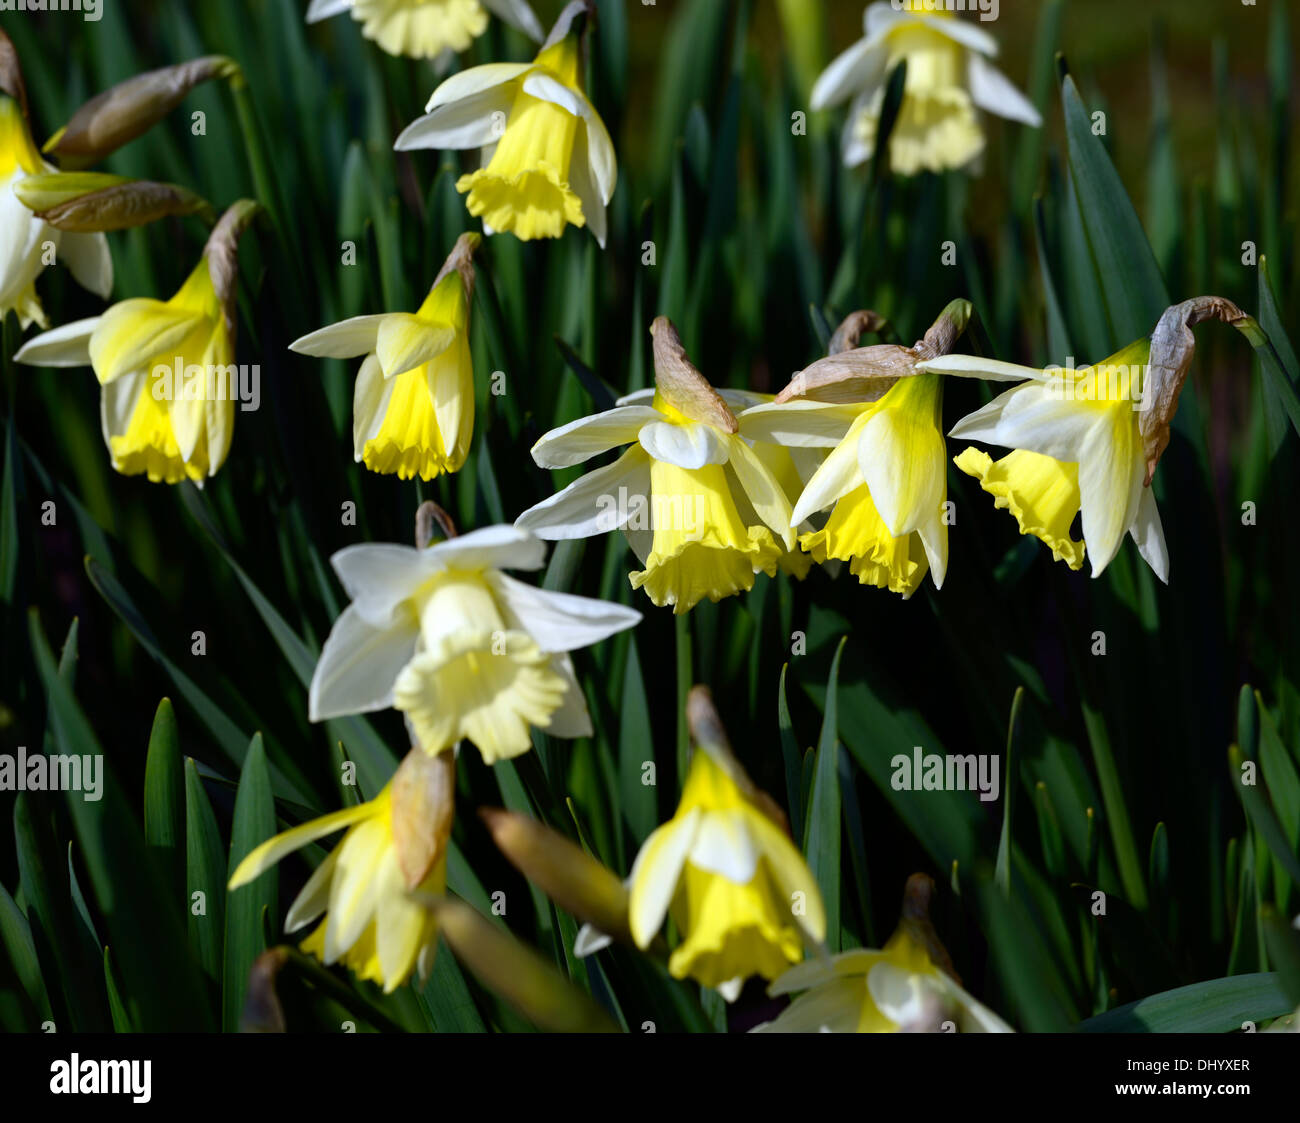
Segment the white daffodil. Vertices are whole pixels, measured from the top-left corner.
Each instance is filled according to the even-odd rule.
[[[933,962],[923,944],[914,939],[904,926],[899,928],[883,949],[854,949],[826,959],[811,959],[787,969],[768,989],[773,996],[804,991],[776,1018],[755,1028],[754,1032],[787,1033],[845,1032],[854,1033],[906,1032],[1013,1032],[1010,1026],[975,999]]]
[[[1041,370],[963,355],[945,355],[918,365],[932,372],[1002,379],[1026,379],[954,425],[949,434],[1038,455],[1026,457],[1007,456],[993,465],[967,452],[957,459],[958,466],[981,480],[982,486],[1015,514],[1024,533],[1033,533],[1052,547],[1055,556],[1078,568],[1081,552],[1073,548],[1068,532],[1075,515],[1081,512],[1083,541],[1094,578],[1100,575],[1116,554],[1127,532],[1160,580],[1168,581],[1169,560],[1157,505],[1148,478],[1148,458],[1140,426],[1145,375],[1151,355],[1151,340],[1140,340],[1095,366],[1076,370],[1060,368]]]
[[[590,719],[567,652],[599,641],[640,621],[640,612],[617,604],[539,589],[501,573],[500,569],[537,570],[543,566],[546,545],[530,533],[510,526],[492,526],[421,549],[393,544],[358,545],[337,552],[330,561],[352,601],[336,622],[324,646],[309,690],[309,716],[313,721],[396,706],[406,715],[418,742],[428,753],[442,752],[464,737],[474,742],[487,762],[524,753],[531,745],[529,726],[536,726],[555,736],[572,738],[591,734]]]
[[[390,55],[433,59],[447,53],[464,51],[487,29],[489,12],[539,42],[544,34],[537,18],[525,0],[312,0],[306,15],[307,23],[314,23],[347,11],[362,25],[362,34]]]
[[[629,576],[634,587],[644,587],[654,603],[683,614],[706,596],[714,601],[752,587],[757,572],[774,574],[783,554],[794,546],[790,501],[781,482],[748,442],[737,435],[738,423],[728,403],[687,360],[673,325],[662,316],[652,324],[657,388],[647,405],[644,398],[570,423],[545,434],[532,449],[533,459],[544,468],[568,467],[624,444],[632,445],[614,464],[588,473],[557,494],[524,512],[515,523],[547,539],[579,538],[622,529],[645,569]]]
[[[603,248],[606,237],[606,208],[614,192],[617,176],[616,155],[605,125],[583,91],[580,75],[580,32],[572,24],[587,8],[581,1],[566,7],[533,63],[498,63],[475,67],[452,75],[434,91],[423,116],[404,129],[395,143],[396,150],[482,148],[482,168],[459,178],[455,188],[466,195],[468,212],[483,219],[485,232],[510,231],[523,240],[560,236],[567,225],[588,226]]]
[[[15,193],[15,186],[29,177],[58,171],[40,156],[18,101],[6,94],[0,94],[0,320],[14,310],[23,329],[34,322],[43,328],[48,324],[34,285],[45,266],[53,263],[56,255],[65,261],[77,283],[104,299],[111,295],[113,276],[112,262],[105,234],[66,233],[50,225],[26,208]]]
[[[1037,110],[990,61],[998,52],[997,41],[971,22],[959,20],[949,11],[904,10],[884,1],[871,4],[864,13],[865,37],[835,58],[815,83],[811,97],[812,109],[824,109],[853,98],[841,143],[845,164],[856,167],[873,156],[888,76],[902,59],[907,65],[902,102],[888,145],[892,171],[904,175],[966,167],[979,157],[986,143],[976,110],[982,110],[1036,127],[1042,123]]]

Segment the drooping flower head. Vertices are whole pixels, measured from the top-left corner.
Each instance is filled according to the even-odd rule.
[[[14,356],[17,361],[43,366],[91,366],[101,386],[101,424],[114,469],[126,475],[144,474],[153,482],[177,483],[189,479],[200,485],[221,467],[230,448],[237,402],[241,393],[239,369],[235,366],[235,326],[236,246],[240,234],[259,207],[247,199],[230,206],[213,231],[198,264],[174,296],[166,301],[147,298],[128,299],[111,306],[103,315],[67,324],[33,338]]]
[[[630,872],[629,928],[636,945],[647,949],[670,912],[682,938],[669,958],[669,972],[676,978],[692,978],[734,1001],[747,977],[756,974],[772,980],[802,958],[805,944],[816,946],[825,940],[826,917],[816,879],[790,838],[784,816],[769,797],[755,787],[731,751],[707,689],[696,686],[688,698],[688,718],[696,746],[676,814],[646,839]]]
[[[14,189],[29,177],[54,173],[57,169],[43,159],[34,142],[27,119],[25,90],[11,41],[0,30],[0,322],[13,310],[22,329],[34,322],[43,328],[48,324],[34,285],[42,270],[59,256],[66,262],[75,280],[83,287],[105,299],[111,294],[113,271],[107,240],[102,233],[81,234],[65,233],[32,213],[18,198]]]
[[[311,876],[286,914],[285,932],[294,933],[324,916],[300,946],[328,966],[341,961],[360,978],[373,981],[389,994],[418,971],[422,980],[430,973],[437,945],[436,915],[410,893],[443,894],[446,883],[447,844],[454,815],[454,757],[432,757],[414,748],[376,799],[306,822],[259,845],[242,860],[228,883],[232,891],[251,882],[284,857],[310,843],[346,828],[343,838]]]
[[[637,623],[640,613],[617,604],[537,588],[505,575],[501,569],[537,570],[544,562],[545,544],[525,530],[495,525],[422,548],[388,544],[349,546],[330,559],[352,602],[337,620],[323,648],[309,691],[309,716],[313,721],[396,706],[406,715],[416,741],[431,755],[449,749],[464,737],[472,740],[487,763],[521,754],[531,748],[530,726],[562,738],[590,735],[590,719],[568,653]]]
[[[565,7],[537,58],[530,64],[488,64],[457,73],[441,83],[428,102],[425,115],[408,126],[395,142],[397,150],[483,148],[485,161],[479,170],[459,177],[456,187],[467,199],[468,212],[483,219],[486,232],[510,231],[523,240],[561,236],[566,225],[588,226],[603,248],[606,235],[606,208],[616,185],[617,167],[612,143],[602,121],[582,89],[579,18],[587,9],[583,2]]]
[[[815,110],[827,108],[853,97],[841,142],[845,164],[853,167],[870,159],[875,150],[888,76],[901,61],[907,62],[903,98],[888,144],[892,171],[904,175],[964,168],[979,158],[986,144],[977,109],[1037,127],[1042,121],[1036,109],[989,60],[998,53],[996,40],[973,24],[940,7],[932,11],[917,2],[897,5],[881,1],[870,5],[864,13],[864,37],[833,60],[814,85],[810,102]]]
[[[289,345],[293,351],[319,357],[351,358],[365,355],[354,391],[354,457],[373,471],[426,480],[461,469],[469,452],[474,422],[474,383],[469,337],[469,310],[475,278],[471,257],[481,238],[473,233],[461,235],[416,313],[388,313],[358,316],[312,332]]]
[[[663,316],[652,323],[656,388],[648,405],[642,395],[630,403],[570,423],[545,434],[532,449],[535,462],[553,469],[576,464],[623,444],[635,442],[614,464],[588,473],[562,491],[523,513],[515,523],[549,539],[579,538],[620,528],[645,567],[629,576],[634,588],[644,588],[655,604],[683,614],[705,597],[715,601],[751,587],[758,571],[774,574],[785,551],[794,546],[788,495],[770,467],[738,433],[738,421],[727,402],[688,360],[674,326]]]
[[[305,16],[308,23],[318,22],[347,10],[362,27],[362,34],[390,55],[434,59],[447,52],[465,51],[487,28],[489,11],[538,42],[542,37],[542,29],[526,0],[313,0]]]
[[[934,884],[925,874],[909,878],[902,923],[882,949],[854,949],[826,959],[813,959],[790,968],[768,988],[773,996],[802,992],[776,1019],[755,1028],[754,1032],[798,1033],[811,1032],[885,1033],[892,1032],[1011,1032],[1011,1027],[963,989],[926,915],[909,914],[918,904],[927,905]]]

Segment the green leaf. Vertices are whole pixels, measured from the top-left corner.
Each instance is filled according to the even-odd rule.
[[[5,887],[0,884],[0,940],[21,986],[37,1015],[43,1020],[51,1018],[51,1010],[31,929],[27,919]]]
[[[1257,973],[1217,979],[1193,984],[1146,997],[1084,1021],[1077,1026],[1080,1032],[1101,1033],[1226,1033],[1242,1029],[1244,1023],[1257,1023],[1287,1013],[1292,1009],[1282,989],[1280,975],[1273,973]]]
[[[1011,885],[1011,848],[1013,807],[1016,786],[1015,779],[1016,747],[1018,739],[1019,719],[1025,693],[1024,686],[1018,686],[1013,696],[1006,741],[1005,764],[1005,773],[1003,785],[1003,818],[995,866],[995,875],[997,883],[1004,893],[1009,893]]]
[[[1300,860],[1292,849],[1285,832],[1257,783],[1243,783],[1242,765],[1245,761],[1240,749],[1234,744],[1229,750],[1229,762],[1234,786],[1242,801],[1249,819],[1275,859],[1295,883],[1300,884]]]
[[[778,727],[785,772],[788,804],[792,837],[802,840],[805,836],[804,814],[805,800],[802,777],[803,769],[801,756],[795,737],[787,703],[786,682],[788,664],[783,664],[779,683],[778,702]]]
[[[823,722],[817,747],[811,806],[804,847],[810,867],[820,887],[826,912],[827,926],[826,942],[831,953],[838,952],[841,946],[840,918],[841,856],[841,801],[839,789],[837,691],[840,658],[848,637],[844,637],[836,649],[826,689]]]
[[[183,770],[178,731],[174,713],[169,699],[163,698],[157,709],[147,751],[144,802],[144,823],[146,844],[159,856],[159,866],[168,872],[168,887],[174,891],[181,883],[182,859],[180,850],[185,834],[185,804]]]
[[[619,716],[619,775],[623,815],[634,839],[646,839],[658,824],[657,786],[643,783],[643,771],[646,761],[656,767],[653,735],[645,684],[635,637],[629,636]]]
[[[189,944],[197,960],[213,984],[219,984],[221,980],[226,900],[226,867],[221,840],[216,821],[193,759],[187,757],[184,768],[186,828],[186,903]]]
[[[278,871],[273,865],[250,883],[229,893],[226,908],[224,967],[222,985],[222,1024],[226,1032],[238,1031],[252,963],[266,949],[262,915],[267,912],[278,919]],[[276,833],[275,809],[261,734],[254,734],[246,756],[235,801],[227,879],[231,877],[244,857]]]
[[[109,946],[104,946],[103,963],[105,983],[114,1030],[118,1033],[129,1033],[134,1032],[130,1017],[122,1001],[119,988],[114,974]]]

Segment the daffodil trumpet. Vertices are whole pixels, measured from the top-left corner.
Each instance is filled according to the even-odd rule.
[[[461,234],[416,313],[393,312],[356,316],[310,333],[289,344],[292,351],[316,357],[351,358],[364,356],[354,390],[353,439],[355,460],[375,472],[425,480],[460,470],[468,455],[474,428],[474,377],[469,335],[469,316],[475,280],[472,256],[480,241],[478,233]]]
[[[924,359],[947,351],[965,328],[973,311],[968,301],[953,301],[911,349],[890,343],[850,348],[829,355],[800,372],[772,403],[750,407],[739,418],[741,437],[802,449],[830,450],[804,488],[791,514],[791,526],[799,526],[818,512],[831,509],[823,527],[802,531],[798,544],[818,562],[845,561],[860,582],[911,597],[928,572],[936,588],[942,587],[947,563],[946,453],[941,428],[942,379],[918,369]],[[874,321],[871,313],[856,313],[836,333],[835,346],[845,346]]]
[[[978,110],[1036,127],[1042,123],[1038,111],[990,61],[999,52],[996,40],[971,22],[960,20],[940,6],[933,10],[879,0],[864,11],[864,37],[835,58],[815,82],[810,99],[813,110],[824,109],[852,99],[842,138],[842,157],[847,166],[861,165],[875,154],[888,77],[901,62],[906,66],[902,99],[889,140],[890,168],[901,175],[969,168],[977,163],[986,145]]]
[[[487,30],[489,12],[539,43],[543,36],[541,25],[525,0],[312,0],[306,14],[306,22],[314,23],[347,11],[361,26],[362,34],[390,55],[445,61],[457,52],[464,51]]]
[[[418,898],[420,894],[442,895],[446,886],[447,847],[454,817],[455,763],[450,754],[436,758],[412,748],[384,789],[374,799],[302,824],[259,845],[242,860],[229,880],[231,892],[248,884],[292,852],[343,829],[346,834],[312,874],[287,913],[284,930],[291,934],[319,920],[300,946],[327,966],[341,962],[360,978],[378,983],[389,994],[417,972],[422,980],[428,977],[437,947],[437,915]]]
[[[556,468],[577,464],[621,445],[632,445],[611,465],[596,470],[521,514],[515,524],[548,539],[580,538],[615,530],[623,531],[644,568],[629,575],[633,588],[644,588],[654,604],[683,614],[705,597],[715,601],[752,587],[757,573],[773,574],[795,542],[788,489],[754,444],[738,435],[739,424],[729,401],[739,408],[753,400],[750,395],[716,391],[689,361],[673,324],[660,316],[652,324],[655,390],[624,399],[614,408],[567,424],[545,434],[531,450],[538,466]]]
[[[465,195],[469,213],[483,220],[485,233],[510,232],[522,240],[559,237],[567,225],[587,226],[603,248],[606,237],[606,208],[616,187],[617,169],[615,153],[605,125],[584,92],[581,80],[580,33],[588,7],[580,0],[564,8],[547,40],[532,63],[516,64],[499,63],[475,67],[450,76],[433,92],[423,116],[402,131],[395,144],[396,150],[482,148],[483,166],[458,178],[456,190]]]
[[[944,355],[919,364],[926,371],[1021,382],[954,425],[949,435],[1009,448],[1012,452],[996,462],[974,447],[956,457],[957,467],[980,480],[981,486],[1016,516],[1021,532],[1036,535],[1052,549],[1054,557],[1077,569],[1083,565],[1085,549],[1093,577],[1099,576],[1114,558],[1126,534],[1133,538],[1142,557],[1162,581],[1168,582],[1169,559],[1158,509],[1151,485],[1157,465],[1170,439],[1170,427],[1194,352],[1193,326],[1211,318],[1233,325],[1258,346],[1266,342],[1255,321],[1226,299],[1207,295],[1167,308],[1149,338],[1138,340],[1093,366],[1037,369],[964,355]],[[1077,515],[1082,529],[1082,542],[1071,539],[1071,527]]]
[[[44,329],[48,323],[36,290],[36,282],[45,267],[62,258],[78,284],[106,300],[112,291],[113,269],[107,241],[102,233],[66,232],[25,208],[18,194],[27,180],[56,173],[57,169],[43,159],[33,139],[28,118],[27,94],[13,43],[0,30],[0,320],[13,311],[22,329],[34,322]]]
[[[187,479],[199,486],[222,467],[231,445],[237,401],[243,396],[245,380],[235,365],[237,246],[241,234],[261,208],[254,201],[241,199],[227,210],[212,231],[199,262],[174,296],[166,301],[147,298],[128,299],[111,306],[103,315],[63,325],[33,338],[15,354],[15,361],[52,367],[91,366],[101,386],[101,429],[115,470],[126,475],[144,474],[153,482],[177,483]]]
[[[649,948],[669,913],[681,937],[668,958],[668,972],[677,979],[692,978],[734,1002],[747,978],[757,974],[771,981],[803,957],[805,948],[821,949],[826,935],[825,909],[816,879],[789,836],[784,816],[771,798],[756,788],[731,750],[707,688],[696,685],[688,696],[687,715],[695,747],[676,814],[649,836],[639,852],[629,875],[629,927],[636,945]],[[586,950],[601,944],[587,933]]]
[[[339,550],[330,561],[352,601],[333,625],[309,686],[309,716],[312,721],[394,707],[405,714],[413,741],[431,755],[450,750],[463,738],[472,741],[488,764],[528,751],[533,727],[565,739],[591,735],[591,722],[569,653],[638,623],[641,614],[622,605],[536,588],[503,573],[502,569],[537,570],[543,566],[546,545],[526,530],[494,525],[421,548],[391,544],[365,544]]]
[[[927,914],[934,881],[919,873],[908,879],[902,919],[891,939],[880,949],[853,949],[825,959],[813,959],[792,967],[769,986],[770,996],[799,994],[777,1018],[754,1028],[753,1032],[785,1033],[828,1032],[870,1033],[891,1032],[1013,1032],[1009,1025],[965,991]]]

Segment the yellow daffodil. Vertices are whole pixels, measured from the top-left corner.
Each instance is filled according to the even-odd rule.
[[[65,261],[77,283],[104,299],[112,290],[112,262],[106,238],[102,233],[70,233],[57,229],[25,207],[14,191],[28,177],[51,174],[58,170],[41,158],[18,100],[0,92],[0,321],[11,311],[15,312],[23,329],[33,322],[44,328],[47,322],[34,284],[45,266],[53,263],[56,255]]]
[[[362,26],[362,34],[390,55],[434,59],[446,52],[462,52],[487,29],[489,11],[538,42],[543,38],[541,26],[525,0],[312,0],[306,15],[307,23],[314,23],[348,10]]]
[[[1036,109],[989,60],[998,53],[997,42],[980,28],[942,9],[925,10],[920,2],[896,5],[882,1],[869,5],[864,14],[865,37],[834,59],[814,84],[811,99],[813,109],[823,109],[853,98],[842,141],[843,159],[848,166],[860,165],[874,154],[888,75],[900,61],[907,61],[903,98],[889,142],[890,167],[899,175],[964,168],[980,157],[986,143],[976,110],[983,110],[1036,127],[1042,122]]]
[[[32,338],[14,357],[18,361],[43,366],[91,366],[102,388],[101,415],[103,433],[115,470],[127,475],[144,474],[153,482],[177,483],[188,478],[200,485],[221,467],[230,448],[236,407],[244,392],[242,372],[234,365],[235,343],[234,317],[235,247],[239,235],[258,207],[246,199],[230,207],[214,230],[197,266],[171,300],[136,298],[114,304],[101,316],[71,323]]]
[[[629,576],[634,588],[644,588],[654,603],[683,614],[706,596],[713,602],[751,587],[758,571],[774,574],[785,552],[794,546],[789,500],[781,482],[749,443],[737,435],[737,419],[726,401],[688,361],[672,323],[660,316],[652,326],[657,387],[647,405],[644,396],[544,434],[531,451],[540,466],[556,468],[576,464],[623,444],[633,444],[614,464],[588,473],[562,491],[523,513],[515,522],[547,539],[577,538],[622,529],[645,568]]]
[[[1025,380],[957,423],[949,434],[1018,450],[994,464],[970,449],[957,458],[958,467],[980,478],[983,487],[1016,516],[1022,533],[1033,533],[1052,548],[1054,557],[1077,569],[1082,564],[1084,544],[1094,577],[1100,575],[1117,553],[1126,532],[1133,537],[1141,555],[1163,582],[1168,580],[1168,556],[1154,493],[1145,485],[1148,459],[1140,426],[1146,373],[1151,355],[1151,340],[1140,340],[1099,364],[1078,370],[1062,368],[1037,369],[961,355],[946,355],[920,364],[931,372]],[[1083,545],[1069,538],[1075,514],[1081,514]]]
[[[421,549],[385,544],[351,546],[333,555],[332,563],[352,601],[336,622],[324,646],[309,689],[309,716],[313,721],[396,706],[408,717],[416,742],[433,755],[468,737],[488,763],[523,753],[531,746],[530,725],[562,738],[590,735],[590,719],[567,652],[597,642],[640,621],[640,613],[620,605],[536,588],[498,572],[503,568],[537,570],[543,565],[546,545],[527,531],[495,525]]]
[[[747,977],[758,974],[771,981],[803,957],[804,944],[819,945],[825,938],[826,918],[818,885],[770,799],[756,789],[720,735],[700,737],[700,719],[691,715],[697,742],[676,815],[649,836],[638,854],[630,874],[629,927],[636,945],[647,949],[670,912],[682,938],[669,959],[669,972],[676,978],[692,978],[733,1002]],[[692,691],[689,707],[709,706],[706,691],[698,687]]]
[[[469,339],[469,308],[475,280],[471,257],[480,240],[477,234],[461,235],[420,308],[414,314],[396,313],[357,316],[313,332],[289,344],[293,351],[319,357],[352,358],[365,354],[354,392],[354,459],[376,472],[426,480],[461,469],[467,457],[474,425],[474,381]]]
[[[380,984],[388,994],[401,985],[418,969],[421,979],[427,978],[436,952],[437,928],[434,912],[410,894],[416,892],[438,896],[445,891],[447,846],[453,816],[454,764],[451,758],[435,759],[413,749],[377,798],[302,824],[259,845],[242,860],[229,881],[231,892],[249,883],[289,854],[345,827],[342,839],[312,874],[287,913],[285,931],[292,934],[325,915],[300,946],[328,966],[341,961],[359,977]]]
[[[531,64],[487,64],[452,75],[435,90],[422,117],[406,128],[395,143],[397,150],[483,148],[485,164],[477,171],[461,176],[456,185],[472,215],[483,217],[485,232],[510,231],[523,240],[561,236],[566,225],[588,226],[603,248],[606,235],[606,208],[615,188],[617,169],[612,143],[602,121],[582,90],[580,75],[580,37],[573,21],[587,10],[584,2],[570,4],[562,13],[540,53]]]
[[[1011,1027],[975,999],[933,962],[924,945],[916,940],[905,927],[900,927],[882,949],[856,949],[835,955],[828,960],[810,960],[790,968],[768,988],[773,996],[804,991],[776,1019],[755,1028],[755,1032],[795,1033],[820,1032],[877,1033],[908,1032],[1012,1032]]]

